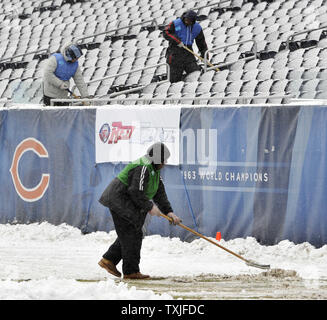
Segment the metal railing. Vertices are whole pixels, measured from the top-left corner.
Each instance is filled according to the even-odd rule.
[[[167,76],[167,80],[159,81],[159,83],[163,83],[169,81],[170,77],[170,67],[168,63],[162,63],[154,65],[153,65],[137,69],[136,69],[121,73],[100,78],[91,80],[85,83],[88,84],[89,86],[89,84],[97,82],[101,82],[101,81],[113,78],[118,78],[118,77],[133,73],[140,72],[153,68],[156,68],[164,65],[166,66]],[[124,90],[110,94],[109,97],[115,97],[115,96],[127,93],[131,93],[139,90],[142,89],[148,85],[148,84],[144,85],[141,85],[137,87],[130,89]],[[76,87],[76,85],[74,85],[72,89],[72,91],[74,91]]]
[[[48,49],[38,49],[40,50],[36,50],[34,51],[28,52],[21,54],[16,55],[9,57],[0,59],[0,63],[5,61],[10,60],[10,61],[16,58],[25,56],[38,53],[45,51],[48,56],[50,53]]]
[[[250,40],[246,40],[238,42],[231,44],[215,47],[206,51],[204,56],[204,69],[205,73],[206,71],[214,69],[228,66],[233,64],[237,62],[238,61],[244,60],[246,61],[256,59],[257,55],[257,44],[255,40],[251,39]],[[253,42],[253,46],[252,48],[254,55],[249,57],[247,57],[234,61],[218,65],[208,68],[208,66],[207,53],[212,52],[229,47],[231,47],[237,45],[241,45],[249,42]]]
[[[126,102],[142,102],[146,105],[152,102],[168,102],[176,104],[180,102],[187,101],[192,101],[196,105],[203,105],[198,102],[203,101],[220,101],[225,100],[227,101],[232,100],[236,100],[239,102],[236,104],[247,104],[249,100],[272,99],[288,99],[290,100],[294,98],[294,95],[285,94],[287,95],[281,95],[243,96],[214,97],[171,97],[161,98],[155,97],[147,98],[149,97],[135,98],[117,98],[95,99],[51,99],[51,106],[53,106],[55,102],[67,102],[67,104],[78,104],[83,103],[88,104],[91,106],[95,106],[99,103],[105,102],[106,105],[113,103],[122,104]]]
[[[158,27],[159,29],[157,21],[154,17],[154,19],[144,21],[126,26],[121,27],[114,29],[105,31],[91,35],[79,38],[78,37],[75,41],[78,43],[82,42],[83,40],[91,38],[95,38],[95,37],[113,32],[116,32],[123,29],[128,29],[132,27],[144,24],[151,22],[151,24],[154,24],[157,31]]]
[[[323,26],[318,28],[310,29],[305,30],[300,32],[297,32],[289,36],[286,41],[286,49],[289,49],[291,40],[292,39],[295,37],[300,35],[303,34],[311,32],[320,30],[325,29],[327,30],[327,25],[325,25]]]
[[[195,7],[193,8],[194,12],[195,10],[199,10],[205,8],[217,5],[220,5],[218,6],[228,3],[232,2],[230,1],[232,0],[228,0],[224,1],[220,1],[212,3],[207,4],[203,6]],[[222,8],[224,8],[223,6]]]

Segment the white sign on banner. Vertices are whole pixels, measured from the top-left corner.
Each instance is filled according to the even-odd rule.
[[[96,154],[96,163],[113,162],[130,162],[146,154],[147,148],[155,142],[163,142],[168,148],[171,154],[167,164],[175,165],[179,165],[179,128],[181,107],[135,106],[111,106],[97,109],[96,116],[95,140]]]

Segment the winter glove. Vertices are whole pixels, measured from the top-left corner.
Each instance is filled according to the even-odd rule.
[[[153,205],[152,209],[149,211],[149,214],[153,216],[160,216],[161,211],[159,209],[156,205]]]
[[[67,83],[63,82],[60,86],[61,91],[62,90],[66,90],[69,89],[69,85]]]
[[[171,218],[171,222],[170,223],[174,225],[176,225],[182,222],[182,220],[172,212],[170,212],[166,215],[170,218]]]
[[[90,101],[85,101],[84,100],[83,105],[88,106],[92,105],[92,102]],[[92,99],[95,97],[93,95],[89,95],[84,98],[88,99]]]

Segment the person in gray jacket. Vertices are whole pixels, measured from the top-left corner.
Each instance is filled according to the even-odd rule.
[[[67,99],[70,85],[70,79],[73,78],[82,98],[89,97],[88,90],[83,78],[81,70],[79,66],[78,60],[83,54],[81,49],[77,44],[69,43],[62,47],[60,51],[51,55],[46,63],[43,75],[43,88],[44,94],[43,99],[43,103],[48,106],[50,103],[51,99]],[[58,102],[53,105],[61,106],[67,104]]]

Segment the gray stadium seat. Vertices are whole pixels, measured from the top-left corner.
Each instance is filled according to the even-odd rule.
[[[242,86],[241,91],[242,94],[247,93],[248,96],[253,95],[254,95],[256,88],[258,84],[258,80],[251,80],[247,81],[244,81]]]
[[[316,91],[315,99],[326,99],[327,101],[327,91],[318,91],[317,93]]]
[[[291,80],[289,81],[287,87],[286,85],[285,91],[289,93],[298,94],[302,85],[303,80],[301,79],[297,79],[299,80]]]
[[[320,80],[318,79],[313,79],[309,80],[303,80],[302,84],[301,91],[306,92],[315,92]]]
[[[326,79],[322,80],[324,79],[315,79],[318,80],[318,85],[317,83],[316,91],[326,91],[327,93],[327,81]]]
[[[272,76],[272,79],[276,80],[280,80],[287,79],[287,77],[289,70],[287,68],[283,68],[283,69],[276,70],[272,73],[271,78]]]
[[[270,93],[277,94],[281,95],[284,94],[286,88],[288,84],[288,80],[286,79],[277,79],[279,80],[274,80],[274,81],[270,89]]]
[[[268,80],[259,81],[257,86],[256,89],[256,93],[269,95],[269,93],[271,89],[272,83],[273,85],[273,81],[272,79],[268,79]]]
[[[318,74],[320,70],[320,68],[318,67],[314,67],[312,68],[306,69],[303,71],[302,78],[306,80],[312,79],[316,79],[318,78]]]

